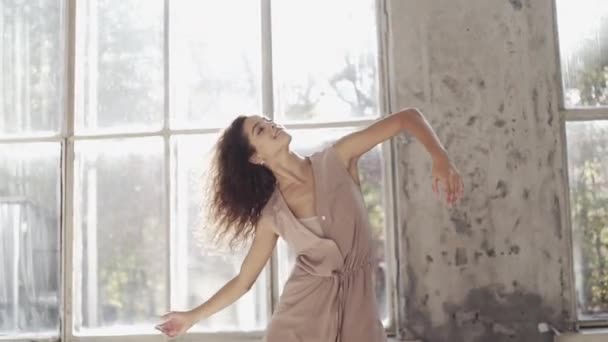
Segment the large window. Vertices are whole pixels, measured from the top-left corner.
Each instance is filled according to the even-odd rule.
[[[49,0],[32,1],[2,0],[0,4],[0,138],[2,142],[0,146],[0,340],[5,335],[11,337],[21,334],[49,334],[57,336],[60,328],[61,284],[60,267],[61,261],[60,226],[61,208],[61,159],[64,140],[60,136],[66,112],[65,100],[66,90],[66,55],[63,48],[66,34],[65,8],[61,1]]]
[[[563,92],[563,104],[566,134],[570,201],[569,202],[573,236],[574,271],[578,320],[589,323],[608,320],[608,2],[601,0],[556,0]]]
[[[0,10],[0,340],[60,336],[84,341],[100,339],[119,340],[126,334],[142,340],[160,333],[152,328],[161,314],[169,310],[186,310],[201,304],[237,274],[246,249],[234,256],[197,242],[198,229],[203,225],[203,176],[217,133],[239,114],[265,114],[286,126],[293,134],[292,149],[307,156],[347,133],[367,126],[385,112],[382,98],[380,0],[219,0],[42,0],[34,1],[2,0]],[[368,152],[359,162],[362,190],[368,209],[379,266],[375,274],[376,291],[386,329],[394,328],[389,231],[393,223],[388,146],[381,145]],[[231,306],[192,327],[191,335],[254,336],[262,334],[293,264],[293,254],[281,239],[275,254],[251,290]]]

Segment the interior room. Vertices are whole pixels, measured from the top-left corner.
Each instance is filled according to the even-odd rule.
[[[123,342],[155,341],[450,342],[608,342],[608,0],[0,0],[0,341]],[[221,228],[235,241],[245,239],[235,249],[214,239]],[[300,219],[314,215],[317,231]]]

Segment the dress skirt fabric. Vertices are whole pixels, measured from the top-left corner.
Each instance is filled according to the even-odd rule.
[[[262,218],[271,221],[275,230],[297,255],[294,267],[286,282],[265,333],[263,342],[387,342],[385,331],[380,319],[374,290],[373,273],[377,265],[373,258],[370,225],[365,204],[359,187],[353,180],[338,155],[333,145],[329,146],[309,156],[313,170],[317,219],[307,224],[293,215],[277,186],[262,213]],[[315,228],[310,225],[319,224]]]

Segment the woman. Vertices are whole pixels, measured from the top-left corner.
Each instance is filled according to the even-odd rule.
[[[385,341],[386,337],[380,320],[372,282],[373,266],[369,230],[369,222],[359,186],[357,162],[362,155],[378,144],[406,130],[423,144],[433,159],[432,189],[438,196],[442,187],[448,204],[453,205],[463,193],[463,183],[458,171],[450,161],[444,148],[422,114],[417,109],[407,109],[380,119],[363,129],[344,136],[311,156],[303,157],[290,150],[291,135],[280,126],[263,116],[238,116],[223,133],[216,146],[210,208],[211,217],[221,229],[216,236],[230,236],[231,243],[253,240],[239,273],[206,302],[189,311],[172,311],[160,317],[167,321],[155,327],[171,338],[183,334],[196,322],[210,316],[234,302],[250,289],[272,254],[279,235],[285,240],[298,256],[266,331],[265,342],[299,341],[329,341],[370,342]]]

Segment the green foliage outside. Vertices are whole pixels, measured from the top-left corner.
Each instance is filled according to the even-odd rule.
[[[567,122],[568,156],[570,187],[570,200],[575,252],[575,260],[581,268],[577,267],[578,309],[584,315],[608,314],[608,128],[607,121]],[[597,31],[590,35],[582,37],[578,48],[563,59],[563,70],[565,89],[566,107],[595,107],[608,105],[608,44],[608,17],[600,18]]]

